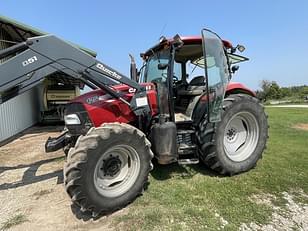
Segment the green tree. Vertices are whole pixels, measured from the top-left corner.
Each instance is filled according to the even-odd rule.
[[[302,90],[301,88],[300,93],[301,98],[308,96],[308,86],[302,86]]]
[[[271,83],[270,81],[266,80],[262,80],[260,84],[261,90],[259,94],[260,99],[264,101],[267,101],[268,99]]]
[[[260,85],[262,90],[258,93],[260,99],[264,101],[268,101],[270,99],[281,99],[283,95],[283,93],[281,90],[281,89],[277,83],[277,82],[274,81],[262,80]]]
[[[271,99],[281,99],[282,97],[282,95],[279,85],[274,81],[272,82],[271,83],[269,91],[269,95],[268,98]]]
[[[281,87],[280,90],[283,98],[284,97],[289,97],[293,94],[292,93],[289,87]]]

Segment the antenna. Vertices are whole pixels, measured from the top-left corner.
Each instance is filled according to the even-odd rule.
[[[167,27],[168,23],[167,21],[162,28],[161,32],[160,33],[159,38],[161,38],[161,37],[164,32],[166,27]]]

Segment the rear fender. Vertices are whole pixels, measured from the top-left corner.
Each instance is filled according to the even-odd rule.
[[[205,118],[207,111],[207,105],[208,107],[207,100],[208,102],[207,94],[205,94],[201,96],[199,100],[196,104],[193,110],[192,119],[195,126],[197,126],[203,118]],[[254,97],[256,97],[256,96],[255,92],[243,85],[243,84],[235,82],[230,82],[227,86],[225,94],[225,98],[229,96],[231,94],[245,94],[250,95]]]
[[[231,94],[245,94],[250,95],[254,97],[256,97],[256,93],[250,89],[248,88],[244,85],[240,83],[234,82],[230,82],[227,86],[226,92],[225,94],[225,98]]]

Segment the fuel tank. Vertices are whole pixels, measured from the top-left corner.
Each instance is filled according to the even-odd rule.
[[[168,122],[163,119],[165,118],[160,117],[160,119],[159,123],[154,124],[151,130],[151,132],[150,139],[152,144],[152,148],[157,159],[159,164],[169,164],[177,161],[178,159],[177,146],[177,133],[176,124],[173,122]]]

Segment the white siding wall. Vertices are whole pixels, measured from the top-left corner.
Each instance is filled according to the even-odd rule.
[[[37,88],[35,88],[22,94],[0,105],[0,142],[15,135],[38,122],[39,117],[39,113]]]

